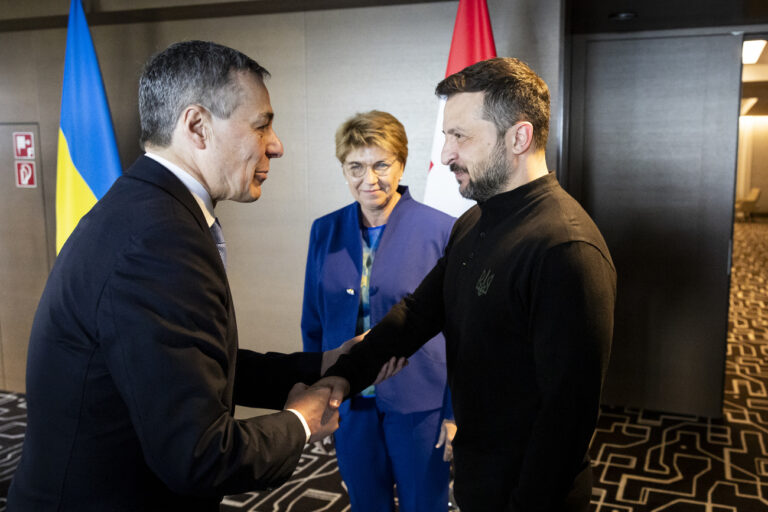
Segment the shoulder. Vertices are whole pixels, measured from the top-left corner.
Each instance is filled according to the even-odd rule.
[[[131,240],[137,240],[154,232],[161,226],[172,226],[167,229],[170,240],[174,240],[177,232],[187,225],[190,230],[201,230],[192,211],[175,197],[162,188],[128,175],[124,175],[119,178],[105,195],[82,219],[68,241],[68,251],[73,250],[83,255],[91,252],[100,259],[107,259],[116,251],[125,246]]]
[[[103,229],[114,230],[121,226],[134,236],[159,224],[177,226],[181,224],[189,224],[190,228],[200,230],[202,227],[194,209],[199,207],[190,196],[190,203],[186,204],[164,189],[151,183],[133,178],[129,176],[123,176],[115,184],[105,197],[100,200],[93,209],[93,213],[95,224],[102,225]],[[199,216],[202,220],[202,211]]]
[[[602,236],[594,222],[578,201],[569,194],[565,190],[558,186],[553,191],[549,199],[544,204],[545,208],[538,215],[539,224],[551,226],[552,235],[565,241],[590,240],[597,239],[602,241]]]
[[[313,221],[313,229],[320,229],[349,221],[349,219],[357,219],[357,203],[351,203],[351,204],[319,217]]]
[[[546,245],[550,248],[557,248],[556,252],[562,252],[565,246],[573,245],[577,247],[583,244],[591,246],[598,251],[605,260],[612,266],[609,250],[599,229],[592,219],[579,202],[558,185],[544,204],[532,225],[532,231],[547,241]]]
[[[319,250],[322,251],[321,247],[328,247],[335,244],[346,244],[352,236],[356,236],[359,232],[358,228],[359,224],[357,208],[357,204],[353,203],[344,207],[315,219],[312,224],[310,232],[310,252]]]
[[[196,268],[199,258],[209,258],[214,267],[217,261],[213,258],[219,254],[212,242],[209,230],[199,224],[194,214],[183,205],[166,194],[154,194],[146,193],[131,206],[130,213],[116,211],[102,220],[99,227],[99,235],[95,238],[104,240],[116,235],[122,238],[121,249],[114,254],[127,265],[138,262],[143,265],[150,259],[156,258],[171,262],[178,267]],[[109,221],[110,218],[119,220]]]

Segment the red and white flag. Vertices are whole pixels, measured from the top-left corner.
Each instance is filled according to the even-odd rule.
[[[446,72],[446,77],[459,71],[468,66],[480,61],[496,57],[496,52],[486,0],[460,0],[457,13]],[[441,163],[441,153],[444,142],[444,136],[442,129],[445,100],[440,99],[431,155],[431,161],[426,186],[424,200],[426,204],[457,217],[458,217],[476,202],[464,198],[459,194],[458,183],[448,167]]]

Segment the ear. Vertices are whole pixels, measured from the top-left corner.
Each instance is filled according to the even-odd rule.
[[[206,145],[210,142],[210,113],[203,107],[199,105],[190,105],[185,108],[180,117],[178,129],[180,129],[182,135],[198,149],[205,149]]]
[[[402,179],[404,174],[405,166],[406,165],[401,163],[400,165],[401,165],[398,178],[397,179],[398,184]]]
[[[509,128],[505,134],[505,141],[506,147],[516,155],[520,155],[528,151],[532,144],[533,140],[533,127],[531,123],[527,121],[520,121]]]

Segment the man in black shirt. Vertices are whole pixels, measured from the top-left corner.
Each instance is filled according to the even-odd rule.
[[[600,232],[578,203],[560,187],[554,174],[546,170],[545,153],[549,119],[549,91],[544,81],[518,59],[498,58],[478,63],[442,80],[435,93],[445,97],[443,162],[455,173],[462,195],[479,202],[457,221],[444,255],[415,291],[398,303],[364,340],[327,372],[325,383],[334,388],[335,397],[357,392],[374,380],[379,369],[391,356],[409,356],[439,331],[445,332],[449,381],[458,431],[454,440],[455,495],[462,512],[533,511],[588,511],[591,488],[591,472],[587,452],[598,414],[601,389],[610,352],[616,284],[615,268]]]

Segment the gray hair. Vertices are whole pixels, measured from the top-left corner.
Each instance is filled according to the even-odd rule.
[[[236,72],[250,72],[262,80],[269,76],[269,72],[253,60],[239,51],[212,42],[198,41],[187,41],[174,44],[149,59],[145,66],[139,82],[139,111],[141,130],[140,142],[142,147],[147,143],[160,147],[166,147],[170,145],[174,128],[179,117],[187,106],[195,104],[203,106],[218,118],[227,119],[239,104],[241,91]]]

